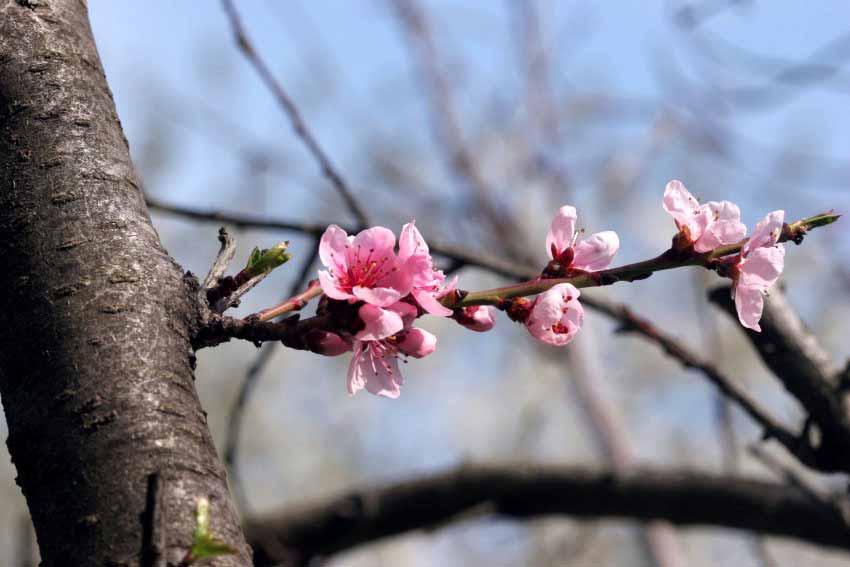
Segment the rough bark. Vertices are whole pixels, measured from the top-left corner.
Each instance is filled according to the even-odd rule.
[[[795,538],[813,543],[847,549],[850,545],[850,530],[840,509],[828,502],[818,501],[791,486],[739,477],[718,476],[695,472],[632,469],[627,473],[602,472],[582,467],[504,464],[500,465],[466,465],[457,469],[383,487],[366,488],[297,509],[288,509],[246,522],[246,533],[255,550],[256,565],[306,565],[316,558],[412,530],[435,528],[475,512],[522,519],[534,517],[565,515],[580,518],[616,517],[642,520],[665,519],[679,526],[708,525],[749,530],[761,533]]]
[[[9,428],[8,444],[34,523],[44,565],[139,565],[151,550],[144,551],[145,518],[161,518],[155,532],[164,535],[164,553],[170,562],[179,562],[191,541],[197,499],[203,495],[211,500],[213,533],[239,550],[239,555],[218,559],[214,565],[249,565],[250,556],[194,386],[190,338],[199,316],[194,283],[165,252],[151,224],[89,26],[85,2],[77,0],[0,0],[0,305],[6,319],[0,329],[0,392]],[[158,474],[161,509],[146,512],[146,493],[149,475]]]

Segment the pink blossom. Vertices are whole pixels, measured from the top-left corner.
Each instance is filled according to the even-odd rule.
[[[354,354],[348,369],[347,387],[351,396],[364,387],[373,394],[391,398],[398,398],[403,380],[398,364],[399,356],[408,356],[421,359],[435,351],[437,339],[432,333],[411,326],[418,313],[417,307],[407,303],[399,302],[384,309],[368,304],[361,306],[358,313],[365,326],[355,337],[353,341]]]
[[[673,180],[666,184],[663,201],[663,208],[673,217],[680,232],[684,234],[688,243],[692,243],[696,252],[704,253],[723,245],[736,243],[746,235],[746,226],[740,221],[740,211],[737,205],[728,201],[711,201],[701,206],[680,181]]]
[[[399,259],[405,263],[405,268],[410,276],[412,288],[411,293],[421,307],[427,312],[433,315],[448,316],[452,314],[452,310],[445,307],[439,302],[439,298],[449,290],[445,287],[445,276],[443,272],[434,268],[433,261],[427,244],[415,225],[415,220],[403,226],[399,240]]]
[[[561,207],[552,222],[546,240],[546,247],[551,259],[560,263],[563,270],[570,269],[581,270],[589,272],[597,271],[607,268],[610,264],[619,247],[619,239],[615,231],[606,231],[593,234],[588,238],[577,243],[577,234],[575,228],[577,217],[577,213],[574,207],[566,205]]]
[[[525,324],[530,333],[537,339],[552,345],[559,346],[565,345],[572,341],[580,329],[583,321],[583,308],[578,300],[580,293],[576,287],[568,283],[562,283],[554,286],[545,292],[536,297]]]
[[[321,262],[329,269],[319,271],[319,279],[323,292],[331,299],[352,301],[361,300],[378,307],[386,307],[395,303],[410,292],[412,283],[410,273],[394,252],[395,237],[391,230],[381,227],[375,227],[364,230],[355,236],[348,236],[344,230],[334,224],[327,228],[320,241],[319,252]]]
[[[491,306],[483,306],[477,305],[463,308],[452,316],[461,325],[473,331],[480,332],[485,332],[491,330],[495,324],[495,309]]]
[[[763,312],[764,296],[783,271],[785,251],[784,246],[778,243],[784,221],[784,211],[778,210],[770,213],[757,224],[752,236],[743,246],[731,271],[733,279],[732,294],[740,321],[743,326],[758,332],[762,331],[759,324]]]

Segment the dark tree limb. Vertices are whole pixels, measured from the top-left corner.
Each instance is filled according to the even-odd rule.
[[[163,481],[157,512],[166,517],[164,555],[176,561],[191,544],[197,498],[210,498],[213,533],[240,552],[217,560],[219,566],[248,564],[250,555],[194,385],[190,339],[198,322],[197,286],[165,252],[151,224],[89,26],[85,3],[78,0],[39,2],[0,0],[0,306],[5,317],[0,330],[0,392],[9,428],[8,446],[33,520],[44,565],[140,565],[144,552],[144,528],[148,475],[158,473]]]
[[[473,511],[520,519],[562,515],[580,518],[612,517],[638,520],[665,519],[682,526],[704,525],[740,529],[796,539],[820,545],[850,549],[850,530],[839,508],[814,500],[796,489],[772,482],[691,472],[668,472],[640,469],[618,474],[571,466],[474,465],[383,487],[366,488],[296,510],[290,509],[246,522],[246,533],[255,551],[256,565],[305,564],[312,559],[413,530],[439,527]]]
[[[819,434],[812,439],[814,466],[821,470],[850,472],[850,418],[845,401],[846,395],[841,391],[838,374],[833,368],[829,356],[819,345],[816,339],[797,315],[777,286],[765,300],[764,311],[760,324],[762,329],[761,333],[743,329],[766,365],[809,414],[811,425],[816,426]],[[736,310],[728,287],[721,287],[710,292],[709,299],[737,321]]]

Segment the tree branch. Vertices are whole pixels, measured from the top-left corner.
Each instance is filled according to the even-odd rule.
[[[238,47],[260,76],[263,82],[271,92],[287,116],[295,132],[318,163],[324,176],[329,180],[341,197],[359,225],[363,227],[369,226],[368,216],[355,198],[352,191],[322,148],[302,118],[295,104],[285,90],[280,82],[276,80],[270,69],[248,38],[241,20],[235,6],[231,0],[222,0],[223,7]]]
[[[813,500],[798,490],[772,482],[691,472],[665,472],[642,469],[620,474],[570,466],[471,465],[388,486],[360,489],[316,504],[248,520],[245,530],[254,549],[256,565],[269,565],[279,562],[304,565],[311,560],[380,539],[414,530],[438,527],[471,510],[520,519],[542,516],[566,515],[579,518],[613,517],[640,520],[665,519],[679,525],[708,525],[740,529],[793,538],[821,545],[850,549],[850,530],[840,511],[833,506]]]
[[[746,334],[766,365],[808,412],[811,423],[819,429],[820,439],[815,438],[810,440],[813,450],[813,463],[806,463],[823,471],[839,471],[850,472],[850,419],[844,401],[845,395],[839,391],[838,375],[835,371],[827,354],[819,345],[816,339],[796,314],[779,288],[775,285],[769,296],[765,298],[764,312],[760,324],[762,329],[760,333],[744,329]],[[729,287],[722,287],[709,292],[709,299],[719,306],[731,317],[737,320],[737,316]]]

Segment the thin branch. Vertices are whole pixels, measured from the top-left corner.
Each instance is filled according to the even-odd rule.
[[[626,306],[584,293],[581,298],[582,304],[619,322],[623,332],[632,332],[661,346],[667,354],[679,360],[684,366],[699,370],[726,395],[742,408],[754,421],[764,428],[766,436],[775,438],[799,458],[805,453],[797,436],[780,423],[743,389],[679,340],[659,330],[648,320],[637,315]],[[313,224],[264,219],[250,216],[208,211],[203,211],[161,203],[148,197],[148,205],[151,209],[204,222],[227,223],[237,227],[300,232],[318,238],[325,230],[326,224]],[[535,277],[539,272],[531,268],[524,268],[498,257],[460,247],[431,243],[432,253],[451,259],[453,270],[467,266],[480,268],[512,280],[526,280]],[[299,287],[290,290],[290,298],[304,285],[302,280]],[[287,333],[291,333],[288,327],[283,327]],[[273,340],[281,340],[277,335]]]
[[[324,176],[328,179],[343,199],[348,209],[355,218],[358,224],[363,227],[369,226],[368,216],[355,198],[352,191],[306,125],[293,101],[249,40],[235,6],[231,0],[222,0],[222,4],[238,47],[257,72],[264,83],[274,96],[288,117],[295,132],[318,163]]]
[[[806,433],[817,431],[819,437],[811,440],[814,463],[806,463],[823,471],[839,471],[850,472],[850,419],[844,401],[846,394],[841,392],[829,357],[819,345],[816,339],[796,314],[780,290],[775,287],[765,301],[760,333],[745,330],[746,334],[766,365],[809,414],[810,426],[806,428]],[[738,319],[729,287],[720,287],[709,293],[710,300],[721,308],[731,317]]]
[[[772,482],[692,472],[666,472],[642,469],[620,474],[569,466],[487,465],[469,465],[445,472],[388,486],[362,489],[298,509],[289,508],[279,513],[249,520],[245,530],[254,548],[256,565],[268,565],[282,561],[297,565],[369,542],[414,530],[438,526],[474,508],[513,518],[565,515],[581,518],[613,517],[640,520],[665,519],[679,525],[713,525],[793,538],[821,545],[850,549],[850,532],[842,514],[836,507],[813,501],[806,495],[790,487]]]
[[[488,223],[493,234],[497,235],[506,232],[519,234],[519,227],[510,212],[493,201],[490,197],[496,192],[483,174],[475,156],[465,141],[460,119],[449,79],[440,62],[438,53],[425,12],[415,0],[388,0],[397,16],[406,40],[418,64],[429,107],[430,125],[439,149],[443,151],[448,168],[471,192],[477,206],[482,213],[481,218]],[[525,261],[530,260],[526,251],[521,249],[514,240],[507,240],[504,249],[511,257]]]

